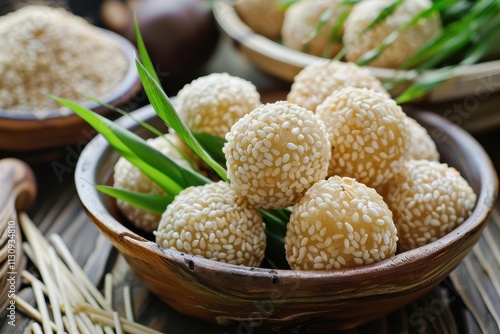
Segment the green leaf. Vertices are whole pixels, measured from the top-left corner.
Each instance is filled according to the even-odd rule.
[[[383,84],[384,88],[388,91],[399,85],[412,80],[418,77],[419,73],[418,71],[414,70],[410,70],[405,72],[400,72],[401,74],[391,79],[384,80]]]
[[[464,13],[469,12],[473,4],[473,2],[465,0],[457,0],[456,2],[445,8],[440,11],[440,16],[444,26],[446,26],[450,23],[458,20],[462,18]]]
[[[266,233],[267,241],[265,253],[266,259],[269,264],[275,269],[290,269],[289,265],[286,259],[286,256],[284,242],[284,238],[266,229]]]
[[[465,56],[463,60],[459,63],[462,65],[471,65],[476,63],[489,54],[491,51],[500,49],[496,42],[494,42],[496,37],[497,39],[500,34],[500,20],[498,20],[493,22],[488,26],[486,30],[481,36],[477,38],[477,41]]]
[[[135,207],[160,215],[164,212],[166,208],[173,200],[175,196],[167,195],[163,195],[147,194],[125,190],[103,185],[95,185],[96,189],[117,199],[130,204]]]
[[[305,44],[309,42],[316,37],[319,32],[328,22],[332,17],[337,7],[338,6],[332,6],[326,10],[321,14],[317,24],[316,25],[315,29],[301,42]]]
[[[117,130],[115,133],[118,138],[133,152],[137,155],[137,157],[149,165],[160,171],[162,171],[170,177],[175,182],[180,186],[179,191],[191,185],[202,185],[210,182],[210,180],[193,170],[185,167],[179,164],[150,145],[143,139],[132,132],[126,131],[121,131]],[[112,123],[112,128],[118,128],[116,124]]]
[[[333,45],[342,43],[342,32],[344,23],[350,13],[352,6],[359,1],[342,1],[337,3],[326,10],[321,14],[318,22],[314,30],[304,39],[303,44],[309,43],[312,39],[316,37],[319,32],[332,18],[336,11],[342,10],[339,16],[335,21],[331,29],[329,36],[328,44],[323,53],[324,58],[328,58],[332,52]]]
[[[276,235],[284,237],[286,233],[286,227],[288,220],[284,220],[278,215],[274,213],[270,210],[259,209],[260,212],[263,218],[267,225],[267,229]]]
[[[278,8],[282,9],[280,10],[285,10],[289,8],[292,5],[300,1],[301,0],[281,0],[278,4]]]
[[[166,192],[175,195],[183,189],[166,174],[141,160],[134,152],[119,139],[118,135],[121,133],[128,132],[128,130],[118,127],[115,123],[100,115],[71,101],[53,96],[49,96],[62,105],[67,107],[72,110],[90,125],[99,133],[104,136],[113,148],[122,156],[138,168],[155,183]]]
[[[440,51],[436,53],[417,66],[417,69],[421,70],[426,69],[432,68],[439,64],[443,61],[450,57],[458,52],[470,43],[471,38],[477,33],[477,30],[489,21],[489,17],[482,17],[478,18],[469,24],[460,32],[453,36],[448,39],[441,44]]]
[[[354,40],[349,43],[344,45],[340,51],[332,60],[339,60],[344,57],[348,50],[356,41],[358,39],[364,36],[368,32],[373,29],[384,21],[388,17],[394,13],[402,4],[406,0],[394,0],[391,4],[387,5],[377,16],[373,21],[368,24],[368,26],[363,29],[358,35],[355,40]]]
[[[136,35],[137,43],[139,54],[141,61],[145,68],[154,80],[158,83],[160,83],[160,80],[157,74],[154,66],[148,53],[143,40],[140,30],[137,18],[138,17],[134,16],[134,26]]]
[[[406,61],[401,68],[408,68],[415,67],[407,79],[411,80],[416,77],[416,73],[420,73],[427,69],[442,66],[456,55],[465,54],[462,60],[458,60],[458,64],[463,65],[473,64],[483,57],[492,49],[493,39],[498,29],[496,19],[500,12],[500,2],[496,0],[481,0],[474,2],[470,10],[462,15],[456,20],[444,27],[440,34],[426,43],[423,47]],[[443,67],[431,75],[426,75],[416,81],[399,96],[396,101],[400,103],[407,102],[425,95],[432,89],[448,79],[451,75],[452,69],[458,65],[454,64]],[[383,83],[388,90],[404,80],[399,79]],[[487,29],[491,26],[491,31]]]
[[[383,22],[386,18],[390,16],[403,4],[405,0],[395,0],[390,4],[383,9],[378,15],[368,26],[363,29],[362,34],[363,34],[371,30]]]
[[[342,34],[344,24],[348,17],[350,13],[351,8],[347,8],[349,9],[344,9],[339,16],[339,17],[332,28],[329,39],[331,42],[338,43],[342,43],[342,38],[343,32]]]
[[[186,145],[188,146],[201,158],[225,181],[227,181],[227,177],[225,169],[220,166],[203,148],[198,142],[186,125],[176,112],[169,99],[161,87],[148,72],[140,62],[136,58],[136,64],[143,86],[150,101],[157,114],[164,120],[169,127],[173,128]]]
[[[155,128],[149,124],[136,118],[130,113],[128,113],[121,109],[109,104],[105,103],[94,97],[86,97],[90,100],[101,105],[122,115],[123,116],[128,117],[138,124],[152,133],[159,137],[162,136],[183,158],[183,159],[187,161],[193,170],[197,171],[198,170],[196,165],[184,151],[183,151],[166,136],[160,131]]]
[[[450,78],[452,74],[453,67],[445,67],[430,74],[415,82],[408,88],[399,96],[397,97],[396,102],[399,104],[409,102],[423,96],[429,92],[433,88],[439,85]]]
[[[196,139],[201,145],[217,162],[221,164],[225,164],[226,162],[225,156],[222,150],[223,147],[226,142],[225,139],[206,133],[193,132],[193,134]]]
[[[401,33],[417,23],[418,21],[431,15],[437,15],[438,11],[448,6],[457,0],[436,0],[432,6],[424,10],[413,16],[410,20],[406,22],[388,35],[376,49],[373,49],[364,54],[361,58],[355,62],[360,66],[366,65],[370,63],[380,56],[381,53],[386,50],[389,46],[393,44],[395,40],[399,37]]]
[[[125,111],[110,104],[106,103],[102,101],[97,98],[90,96],[86,96],[86,98],[98,104],[116,112],[124,116],[131,118],[132,120],[146,129],[157,136],[163,136],[164,134],[149,124],[140,120],[136,118],[131,114]]]
[[[476,2],[469,12],[463,14],[460,20],[455,21],[444,27],[440,34],[423,45],[421,49],[410,57],[401,67],[404,69],[411,68],[419,64],[419,69],[426,69],[430,68],[447,57],[457,52],[462,48],[466,46],[471,37],[485,24],[494,17],[498,13],[500,5],[498,0],[481,0]]]

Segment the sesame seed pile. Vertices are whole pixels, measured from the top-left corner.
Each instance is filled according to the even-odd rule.
[[[155,233],[157,243],[165,248],[173,248],[188,254],[203,256],[205,258],[232,264],[251,266],[259,266],[264,257],[266,242],[265,225],[258,210],[251,206],[246,199],[238,194],[225,182],[219,181],[196,187],[189,187],[182,191],[167,208],[161,219],[158,229]]]
[[[387,182],[389,178],[401,169],[405,160],[407,149],[407,130],[405,124],[405,115],[395,101],[383,94],[364,88],[347,87],[334,92],[317,108],[316,115],[325,122],[328,133],[332,134],[332,154],[329,169],[329,175],[337,175],[353,177],[365,184],[372,187],[378,187]]]
[[[251,82],[225,73],[213,73],[206,76],[196,79],[182,88],[178,94],[176,107],[179,114],[191,131],[207,133],[223,138],[237,120],[254,109],[261,104],[260,100],[260,96],[255,87]]]
[[[285,247],[288,261],[292,269],[337,269],[373,263],[395,255],[398,240],[396,228],[393,221],[391,212],[382,198],[374,189],[362,184],[351,178],[335,176],[318,182],[309,189],[305,195],[293,209],[287,228],[285,240]]]
[[[59,104],[46,96],[47,93],[72,100],[79,103],[87,100],[83,96],[101,97],[110,92],[124,77],[128,65],[125,57],[119,47],[99,30],[84,20],[62,9],[42,6],[27,6],[0,18],[0,42],[2,46],[0,54],[0,108],[14,113],[25,112],[36,112],[40,118],[49,111],[62,109]]]
[[[405,163],[404,168],[388,183],[388,194],[385,200],[393,213],[395,222],[400,236],[399,246],[401,251],[412,249],[429,243],[447,234],[464,221],[471,213],[476,201],[476,196],[473,190],[456,169],[435,161],[421,160],[410,160]]]
[[[223,149],[225,155],[228,172],[228,177],[231,182],[231,186],[243,196],[247,197],[250,203],[261,208],[284,208],[296,203],[310,186],[316,182],[326,178],[330,156],[330,141],[324,125],[313,113],[297,105],[284,101],[279,101],[260,106],[236,122],[226,136],[227,141]]]
[[[165,193],[162,189],[125,158],[121,157],[114,166],[114,180],[113,187],[120,189],[138,192],[148,194],[164,195]],[[154,231],[158,226],[160,220],[160,216],[151,212],[146,211],[133,206],[126,202],[117,199],[117,205],[119,209],[134,226],[148,232]],[[175,147],[178,146],[180,141],[176,134],[170,133],[162,137],[158,137],[147,141],[149,145],[155,148],[175,161],[185,167],[191,167],[188,163]]]
[[[309,110],[315,111],[318,105],[322,103],[332,92],[348,87],[368,88],[388,95],[381,83],[371,72],[358,66],[353,63],[346,63],[338,61],[321,61],[315,62],[307,66],[296,75],[290,91],[286,99],[290,102],[298,104]]]

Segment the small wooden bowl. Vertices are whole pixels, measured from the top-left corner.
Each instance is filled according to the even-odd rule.
[[[294,50],[256,33],[240,19],[231,1],[225,0],[215,0],[213,8],[215,17],[218,24],[225,36],[233,41],[237,49],[259,68],[264,71],[288,82],[292,82],[296,74],[306,66],[313,63],[325,59],[320,57]],[[468,96],[476,96],[486,91],[490,93],[500,90],[500,60],[495,60],[468,66],[458,66],[448,80],[433,89],[423,99],[429,102],[436,102],[456,99]],[[405,77],[406,71],[366,66],[379,80],[386,80]],[[400,94],[404,88],[402,84],[389,92],[394,96]],[[420,75],[419,78],[433,74],[433,71],[427,71]]]
[[[96,136],[82,153],[78,162],[75,177],[77,191],[88,215],[98,228],[126,258],[133,271],[148,288],[174,309],[194,317],[222,324],[238,323],[249,324],[284,330],[314,331],[350,328],[388,314],[417,299],[441,282],[469,251],[479,238],[497,194],[497,176],[489,158],[483,149],[468,133],[435,114],[424,112],[411,113],[434,137],[443,160],[458,169],[469,182],[479,197],[471,217],[450,233],[437,241],[420,248],[405,252],[378,263],[340,271],[305,271],[277,270],[231,265],[185,254],[172,249],[165,249],[127,228],[117,211],[113,199],[98,192],[93,184],[106,184],[109,180],[118,157],[102,136]],[[149,106],[133,112],[135,117],[165,130],[163,123]],[[146,132],[129,119],[121,119],[117,122],[144,137]]]
[[[41,120],[35,113],[16,113],[0,110],[0,150],[15,152],[33,152],[39,150],[56,148],[71,144],[78,144],[88,141],[93,133],[88,125],[78,116],[71,112],[63,113],[59,111],[48,112]],[[104,96],[99,97],[101,101],[119,107],[132,99],[139,91],[141,86],[134,60],[135,48],[127,39],[113,32],[101,29],[102,33],[112,39],[119,47],[128,61],[128,68],[121,82],[111,91]],[[103,114],[109,110],[93,102],[82,104],[88,108]]]

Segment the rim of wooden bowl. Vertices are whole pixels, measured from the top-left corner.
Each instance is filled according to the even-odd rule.
[[[436,241],[424,246],[398,254],[391,258],[373,264],[337,271],[300,271],[276,269],[270,270],[282,280],[302,278],[301,279],[313,278],[318,283],[323,280],[329,284],[351,280],[366,280],[373,281],[379,278],[385,278],[429,264],[435,257],[446,255],[446,249],[453,245],[464,242],[472,237],[472,243],[468,249],[477,241],[497,196],[498,182],[494,167],[489,157],[481,145],[469,134],[459,127],[437,115],[429,112],[419,111],[411,114],[417,121],[421,121],[445,136],[450,150],[460,148],[469,169],[479,176],[478,182],[470,182],[478,196],[476,206],[470,217],[448,234]],[[98,192],[93,185],[102,182],[112,173],[114,162],[112,156],[113,150],[102,136],[98,134],[82,152],[76,167],[75,180],[78,195],[87,213],[100,230],[109,238],[113,236],[118,238],[123,247],[119,250],[133,256],[143,257],[151,254],[158,258],[166,257],[172,260],[226,274],[236,276],[251,273],[253,277],[269,278],[270,268],[252,268],[224,263],[190,255],[171,249],[163,249],[154,242],[141,237],[123,225],[112,216],[105,204],[104,195]],[[135,119],[147,120],[156,115],[150,105],[133,112]],[[132,119],[122,117],[116,122],[129,129],[139,128]],[[462,259],[467,252],[460,254],[452,254],[456,258]],[[135,250],[142,254],[131,254]]]
[[[214,15],[221,30],[235,44],[236,48],[253,62],[258,67],[264,71],[292,83],[295,75],[306,66],[315,62],[327,59],[312,55],[289,48],[279,43],[254,32],[248,25],[241,20],[232,3],[227,0],[215,0],[213,5]],[[494,60],[471,65],[462,65],[455,68],[451,77],[430,92],[422,99],[434,102],[450,100],[469,95],[477,94],[477,88],[486,77],[493,78],[488,81],[488,90],[500,90],[500,84],[500,69],[500,60]],[[363,66],[381,80],[395,79],[403,77],[410,71],[368,66]],[[396,96],[403,91],[404,85],[391,89],[391,95]],[[433,74],[434,70],[427,70],[417,77],[422,77]]]
[[[35,112],[14,112],[0,109],[0,150],[28,151],[71,144],[79,141],[81,136],[77,136],[74,132],[81,132],[81,127],[86,124],[81,118],[70,111],[54,110],[43,111],[47,114],[41,118],[36,116]],[[109,92],[99,98],[102,102],[116,106],[123,105],[136,95],[142,86],[135,65],[136,47],[124,37],[114,32],[102,28],[98,28],[102,33],[113,40],[124,55],[128,65],[126,71],[120,83]],[[82,105],[101,114],[105,113],[110,110],[92,101],[82,103]],[[46,133],[49,139],[39,137]]]

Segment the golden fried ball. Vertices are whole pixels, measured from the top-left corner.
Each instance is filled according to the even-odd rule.
[[[347,87],[367,88],[389,95],[383,87],[381,82],[370,72],[366,69],[360,67],[353,63],[346,63],[338,61],[330,61],[326,60],[313,63],[307,66],[296,75],[290,91],[287,97],[287,101],[300,105],[309,110],[315,111],[318,105],[322,103],[325,99],[335,91]]]
[[[329,169],[329,175],[336,175],[352,177],[369,186],[375,188],[384,184],[396,173],[402,168],[406,157],[407,145],[407,130],[405,124],[405,115],[395,101],[380,93],[364,88],[347,87],[332,94],[317,108],[316,115],[325,122],[328,133],[332,135],[332,154]]]
[[[223,149],[226,158],[228,175],[232,188],[239,192],[242,196],[246,196],[251,204],[263,208],[284,208],[296,203],[311,185],[327,176],[328,164],[330,160],[330,141],[324,124],[311,112],[297,105],[284,101],[281,101],[260,106],[236,122],[226,136],[227,142]]]
[[[322,27],[311,40],[310,35],[315,31],[322,15],[328,10],[338,5],[341,0],[302,0],[292,5],[286,10],[281,33],[283,44],[292,49],[318,56],[332,57],[340,51],[341,47],[341,41],[331,41],[331,32],[345,7],[338,6],[334,11],[333,14],[326,24]]]
[[[417,14],[431,7],[433,2],[429,0],[406,0],[396,9],[394,13],[360,37],[361,32],[386,8],[394,2],[391,0],[366,0],[358,3],[354,6],[344,25],[345,29],[343,37],[343,41],[345,45],[349,45],[346,55],[346,60],[355,62],[367,52],[378,47],[384,40],[387,36],[405,24]],[[428,41],[440,33],[442,28],[440,18],[438,14],[434,14],[421,19],[410,27],[401,32],[396,40],[375,59],[369,66],[392,68],[398,68],[424,45]]]
[[[207,133],[223,138],[237,120],[260,105],[260,96],[255,87],[251,82],[238,77],[232,76],[226,73],[213,73],[197,79],[186,85],[178,92],[176,103],[176,110],[191,131]]]
[[[321,269],[325,270],[347,268],[376,262],[390,257],[395,254],[397,246],[397,231],[392,218],[392,214],[380,195],[373,189],[351,178],[335,176],[325,180],[319,181],[308,190],[305,195],[293,209],[287,228],[285,240],[285,247],[287,260],[291,268],[296,270]]]
[[[394,220],[399,232],[399,248],[403,251],[423,246],[444,236],[467,219],[474,207],[476,200],[476,196],[473,190],[457,170],[439,162],[424,160],[410,160],[405,163],[404,168],[391,179],[387,185],[388,192],[385,199],[394,216]]]
[[[237,0],[234,6],[242,21],[246,23],[249,27],[257,33],[262,35],[270,39],[276,39],[280,38],[282,25],[285,11],[279,7],[281,0]]]
[[[158,229],[154,233],[158,244],[165,248],[172,248],[185,253],[198,256],[217,261],[233,264],[249,266],[259,266],[263,259],[266,245],[265,225],[259,211],[250,205],[245,197],[239,196],[226,182],[220,181],[200,186],[187,188],[179,193],[163,214]]]

